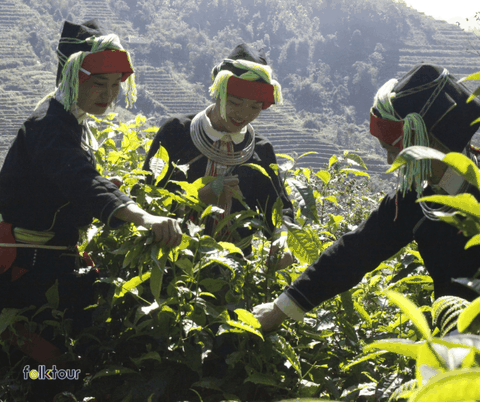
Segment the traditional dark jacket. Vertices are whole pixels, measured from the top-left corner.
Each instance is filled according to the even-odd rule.
[[[286,220],[293,222],[293,208],[282,182],[270,167],[270,164],[276,164],[277,160],[272,145],[266,138],[255,135],[255,152],[246,163],[252,163],[260,165],[268,172],[270,179],[258,171],[246,166],[236,166],[231,175],[238,175],[239,185],[247,205],[254,210],[258,209],[265,214],[270,231],[274,230],[271,217],[274,204],[279,194],[283,203],[283,215]],[[175,185],[170,180],[193,182],[205,175],[208,158],[204,156],[192,162],[186,175],[178,169],[174,169],[172,162],[185,165],[202,154],[195,146],[190,135],[190,125],[195,114],[171,118],[162,125],[155,137],[146,158],[144,169],[149,170],[149,161],[159,149],[160,144],[168,151],[170,163],[165,178],[160,181],[159,186],[166,186],[170,191],[175,190]],[[233,199],[231,213],[237,212],[245,209],[238,200]],[[239,232],[242,238],[254,233],[254,229],[243,228]],[[244,148],[247,140],[235,145],[233,150],[237,151]]]
[[[425,217],[419,204],[415,202],[417,198],[416,191],[408,191],[404,197],[399,193],[398,206],[398,217],[395,221],[396,207],[396,192],[385,197],[380,204],[356,230],[346,234],[321,254],[317,261],[306,269],[303,274],[286,289],[287,295],[306,311],[310,310],[330,298],[353,287],[360,282],[364,275],[375,268],[382,262],[395,254],[414,239],[426,267],[433,280],[435,298],[447,295],[457,296],[472,300],[478,296],[464,286],[450,282],[452,278],[472,277],[480,267],[480,247],[472,247],[466,250],[465,245],[468,240],[458,229],[444,222],[430,220]],[[479,198],[476,190],[475,195]]]
[[[61,103],[53,98],[44,102],[21,127],[7,155],[0,173],[0,211],[5,221],[19,227],[41,231],[52,231],[56,234],[49,244],[60,245],[75,245],[78,240],[78,229],[91,223],[94,217],[111,226],[119,225],[123,222],[113,217],[113,213],[119,208],[132,201],[113,184],[97,172],[93,152],[81,146],[82,127],[72,113],[66,111]]]

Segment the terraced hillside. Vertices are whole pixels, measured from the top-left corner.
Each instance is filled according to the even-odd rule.
[[[313,130],[299,129],[301,122],[296,119],[296,111],[293,105],[286,101],[284,105],[272,107],[262,112],[260,116],[254,125],[258,133],[265,136],[271,140],[277,154],[287,154],[293,156],[300,156],[307,152],[317,152],[299,159],[299,166],[310,166],[316,169],[323,168],[333,154],[338,154],[340,151],[336,145],[320,139],[316,137],[317,132]],[[283,161],[280,158],[279,162]]]
[[[17,24],[25,18],[29,18],[32,17],[32,12],[29,7],[17,2],[5,0],[0,3],[0,33],[7,33],[17,26]]]
[[[399,78],[407,72],[415,65],[419,63],[427,63],[441,65],[448,69],[451,74],[458,78],[463,78],[480,70],[480,61],[479,54],[473,50],[480,47],[480,40],[473,33],[464,31],[456,25],[450,24],[444,21],[434,20],[435,32],[428,44],[415,44],[419,41],[413,42],[412,38],[404,42],[403,46],[399,50],[399,59],[396,71],[392,76]],[[319,133],[313,130],[299,129],[299,126],[291,116],[295,116],[295,108],[291,105],[272,111],[265,111],[259,120],[261,129],[266,131],[266,135],[270,138],[278,153],[294,153],[301,154],[313,150],[318,153],[302,159],[300,165],[321,168],[333,153],[339,154],[345,149],[321,139]],[[365,152],[351,150],[363,157],[369,169],[369,173],[380,174],[385,177],[390,177],[383,173],[389,168],[383,157]],[[478,85],[472,82],[464,83],[472,90]]]
[[[76,12],[74,16],[75,22],[85,21],[93,19],[98,19],[107,32],[116,32],[120,37],[124,37],[128,35],[135,35],[136,31],[132,26],[131,22],[120,19],[110,7],[105,0],[83,0],[76,2],[75,10]]]
[[[480,59],[479,55],[480,43],[480,38],[473,33],[464,31],[456,25],[442,21],[434,20],[436,30],[428,44],[414,45],[407,41],[404,47],[400,49],[400,56],[398,68],[398,77],[404,74],[417,63],[423,62],[440,65],[448,69],[448,71],[458,79],[463,78],[480,70]],[[463,84],[473,91],[478,85],[478,81],[465,81]],[[476,145],[480,145],[480,134],[478,133],[474,136],[473,141]]]
[[[26,21],[40,18],[38,13],[20,2],[12,0],[3,0],[0,4],[0,104],[1,111],[0,116],[0,165],[6,149],[21,124],[48,89],[54,87],[54,73],[40,61],[32,48],[31,44],[20,35],[22,25]]]
[[[404,47],[399,50],[400,57],[398,67],[398,76],[403,75],[415,64],[423,62],[440,65],[446,68],[459,79],[480,70],[480,63],[479,54],[473,50],[480,46],[479,38],[472,33],[463,30],[456,25],[450,24],[444,21],[434,20],[436,31],[432,37],[428,44],[414,44],[409,40],[404,43]]]
[[[453,74],[459,78],[472,74],[480,69],[478,55],[473,52],[468,52],[466,48],[471,48],[477,39],[474,34],[464,31],[455,25],[449,24],[443,21],[435,21],[435,33],[427,45],[414,44],[413,40],[406,41],[399,50],[399,60],[394,77],[400,77],[416,64],[422,62],[443,65]],[[297,109],[287,101],[285,105],[278,107],[273,107],[263,112],[254,124],[257,132],[268,137],[272,142],[278,154],[300,155],[311,151],[316,152],[299,160],[299,166],[310,166],[316,169],[321,169],[333,154],[341,154],[344,149],[333,143],[322,139],[320,132],[303,128],[300,120],[295,118]],[[188,113],[199,109],[209,101],[191,98],[195,94],[186,92],[165,70],[148,67],[143,67],[143,75],[139,77],[139,83],[145,85],[146,94],[164,108],[166,116],[175,113]],[[369,169],[369,173],[380,174],[384,177],[390,177],[384,173],[388,167],[383,157],[363,151],[351,150],[363,157]]]
[[[19,127],[38,101],[53,87],[55,78],[55,65],[44,61],[36,52],[30,41],[18,34],[25,19],[43,21],[42,29],[50,29],[52,36],[58,35],[58,30],[61,20],[58,16],[41,15],[19,0],[3,0],[0,4],[0,109],[0,165],[6,147]],[[475,36],[443,21],[435,21],[432,37],[419,39],[414,32],[388,61],[394,77],[399,77],[420,61],[444,65],[457,77],[463,77],[480,69],[478,55],[467,51],[476,40]],[[141,98],[136,112],[142,112],[142,104],[159,119],[158,124],[169,115],[197,111],[205,107],[209,102],[206,89],[208,84],[190,84],[178,73],[171,74],[166,66],[152,67],[143,58],[136,66],[137,82]],[[303,128],[294,105],[287,101],[285,105],[264,111],[255,124],[257,132],[268,137],[274,145],[277,153],[300,155],[311,150],[317,153],[300,159],[300,165],[321,168],[333,154],[340,154],[345,148],[323,139],[321,132]],[[119,33],[124,43],[129,44],[128,38],[137,38],[129,43],[135,63],[136,53],[135,43],[148,42],[148,38],[142,38],[131,24],[120,19],[108,0],[77,0],[66,18],[77,23],[96,17],[107,30]],[[363,151],[357,151],[367,162],[371,173],[383,173],[387,168],[384,157]],[[1,70],[9,72],[1,75]]]
[[[191,113],[202,110],[208,103],[207,98],[198,96],[198,92],[189,89],[190,84],[179,75],[172,76],[166,69],[159,67],[154,67],[146,65],[136,66],[136,80],[139,87],[143,89],[145,96],[153,100],[156,107],[161,109],[164,118],[177,114]]]

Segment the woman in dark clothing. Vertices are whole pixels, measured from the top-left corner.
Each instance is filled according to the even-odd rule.
[[[411,163],[401,174],[400,188],[385,197],[375,211],[355,230],[346,234],[321,254],[319,258],[272,303],[266,303],[255,307],[254,312],[265,330],[273,329],[288,317],[299,320],[308,311],[330,298],[355,286],[365,274],[396,253],[410,242],[415,240],[426,267],[433,280],[435,298],[448,295],[457,296],[472,300],[478,296],[467,288],[451,281],[452,278],[472,277],[480,267],[480,247],[465,248],[468,239],[454,227],[440,220],[437,214],[445,211],[442,207],[435,209],[430,204],[415,202],[421,195],[471,193],[480,199],[477,191],[442,162],[422,160]],[[378,91],[371,112],[370,131],[387,151],[390,164],[402,148],[414,145],[423,145],[445,152],[463,152],[477,162],[478,152],[470,146],[470,141],[480,124],[470,125],[480,114],[480,103],[476,101],[467,104],[468,90],[451,77],[446,69],[428,65],[418,65],[399,81],[391,80]]]
[[[72,24],[67,21],[64,26],[58,48],[59,62],[56,91],[42,101],[20,129],[6,157],[0,176],[0,307],[24,307],[32,305],[39,307],[46,302],[45,292],[58,280],[60,299],[59,309],[71,309],[79,311],[91,302],[89,298],[94,276],[79,277],[75,270],[79,266],[76,246],[79,236],[79,229],[90,224],[95,217],[111,228],[130,222],[151,229],[160,245],[175,247],[181,240],[181,231],[177,222],[171,218],[152,216],[141,209],[112,183],[97,172],[93,150],[95,141],[85,121],[88,113],[101,116],[116,99],[121,87],[126,91],[127,103],[135,101],[134,76],[129,54],[122,47],[116,34],[102,35],[95,20],[81,25]]]
[[[261,112],[272,104],[281,101],[281,89],[279,84],[271,78],[272,73],[263,53],[247,45],[243,44],[236,47],[230,56],[212,70],[213,84],[209,90],[216,103],[199,113],[171,118],[160,128],[147,155],[144,169],[152,171],[152,163],[160,146],[164,147],[168,152],[170,161],[167,174],[157,185],[166,186],[171,192],[179,188],[172,181],[187,181],[191,183],[205,176],[216,176],[222,180],[223,186],[221,194],[217,195],[212,188],[212,182],[199,190],[199,199],[205,203],[220,206],[225,212],[216,216],[216,221],[235,212],[246,210],[238,198],[243,199],[250,209],[262,211],[268,226],[267,236],[271,239],[277,239],[272,220],[273,205],[279,197],[283,205],[283,218],[293,221],[293,208],[282,183],[269,165],[277,163],[272,145],[267,139],[256,134],[251,124]],[[234,242],[248,255],[251,251],[251,238],[255,230],[244,227],[233,233],[227,227],[217,239]],[[291,262],[292,258],[290,251],[286,248],[278,266],[285,266]],[[242,165],[252,163],[262,166],[268,173],[269,177],[250,167]],[[274,254],[282,245],[285,237],[274,243],[272,250]],[[207,232],[212,235],[215,224],[213,220],[207,224]],[[173,164],[189,166],[187,172],[174,168]],[[149,180],[155,180],[154,174]]]

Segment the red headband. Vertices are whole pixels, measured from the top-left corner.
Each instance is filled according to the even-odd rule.
[[[121,73],[123,74],[121,81],[125,81],[133,72],[132,67],[129,62],[127,52],[122,50],[107,50],[89,54],[84,58],[79,75],[79,82],[80,84],[88,80],[93,75],[98,74]]]
[[[402,150],[403,148],[403,128],[404,120],[396,121],[387,120],[377,116],[371,112],[370,115],[370,133],[387,144],[394,146]]]
[[[244,80],[233,76],[229,78],[227,86],[227,94],[242,98],[263,102],[263,106],[262,109],[266,109],[270,106],[275,103],[274,94],[274,89],[273,85],[268,84],[255,81]]]

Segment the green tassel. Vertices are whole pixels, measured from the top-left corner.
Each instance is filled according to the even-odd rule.
[[[65,65],[62,71],[62,80],[59,86],[59,91],[62,95],[63,105],[67,111],[71,111],[78,99],[79,75],[80,69],[84,59],[89,52],[77,52],[70,56]]]
[[[217,75],[216,79],[212,85],[209,89],[210,95],[215,99],[220,98],[220,109],[221,117],[226,121],[226,107],[227,89],[228,79],[235,75],[231,71],[225,70],[221,70]]]
[[[253,79],[243,78],[243,74],[241,79],[255,80],[259,77],[268,83],[270,83],[272,79],[272,70],[270,66],[256,63],[245,60],[235,60],[233,63],[234,66],[238,68],[248,70],[248,73],[255,73],[258,77]]]
[[[277,81],[273,80],[269,83],[274,86],[274,95],[275,103],[276,105],[280,105],[283,104],[283,98],[281,86]]]
[[[431,160],[420,160],[413,161],[401,168],[400,174],[401,178],[400,189],[403,195],[409,190],[414,187],[419,196],[423,190],[422,183],[430,177],[431,173]],[[418,113],[411,113],[404,118],[403,133],[403,148],[416,145],[430,147],[429,135],[423,119]],[[396,116],[392,101],[396,94],[392,91],[398,81],[395,79],[391,79],[381,87],[375,95],[373,107],[379,111],[381,117],[387,120],[396,121],[401,121]]]
[[[422,183],[431,176],[431,160],[419,160],[417,161],[413,161],[405,166],[401,186],[401,190],[404,196],[406,191],[414,187],[418,195],[421,195],[423,190]],[[405,116],[403,129],[404,133],[403,140],[403,144],[404,148],[415,145],[429,147],[430,145],[429,135],[423,119],[418,113],[413,113]]]

